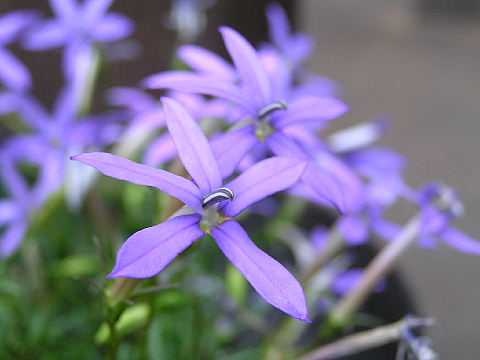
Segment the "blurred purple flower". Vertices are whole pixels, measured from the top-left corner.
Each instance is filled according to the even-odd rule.
[[[233,218],[252,204],[272,194],[292,186],[300,177],[305,167],[305,163],[288,158],[271,158],[258,163],[250,168],[238,177],[222,187],[222,177],[215,159],[206,138],[194,120],[178,102],[172,99],[164,98],[163,103],[167,125],[183,164],[193,179],[193,182],[165,171],[142,165],[108,153],[84,153],[71,158],[80,161],[97,169],[106,175],[137,184],[155,187],[180,200],[193,210],[193,214],[176,216],[161,224],[137,232],[128,239],[119,252],[116,265],[109,277],[125,277],[144,278],[154,276],[164,269],[177,255],[207,233],[212,235],[226,256],[243,274],[261,296],[275,307],[300,320],[308,321],[305,297],[299,283],[282,265],[255,246],[241,226]]]
[[[49,1],[56,18],[43,21],[26,34],[23,45],[28,50],[44,50],[63,46],[63,69],[70,84],[75,90],[75,97],[81,102],[88,88],[88,84],[96,70],[98,54],[94,50],[92,45],[119,40],[129,35],[133,30],[133,23],[126,17],[118,13],[106,13],[114,0],[88,0],[81,2],[74,0],[51,0]]]
[[[36,210],[44,204],[50,194],[60,186],[62,179],[57,176],[62,170],[64,161],[60,162],[55,150],[47,148],[42,141],[34,136],[25,135],[11,138],[4,143],[0,150],[0,179],[4,186],[7,193],[7,198],[0,200],[0,227],[5,227],[4,231],[0,236],[0,257],[6,257],[12,254],[19,246],[28,228],[30,217]],[[29,184],[19,169],[23,163],[38,168],[39,173],[33,184]]]
[[[25,39],[24,46],[31,50],[43,50],[63,46],[78,46],[82,43],[88,44],[115,41],[123,38],[129,35],[133,30],[133,23],[123,15],[116,13],[106,13],[114,0],[88,0],[81,2],[77,2],[77,0],[49,0],[50,4],[56,16],[55,19],[47,20],[42,23],[31,31]]]
[[[338,275],[335,279],[332,284],[332,291],[338,296],[344,296],[356,287],[360,281],[364,273],[364,269],[353,268],[345,271]],[[375,292],[381,292],[385,289],[386,285],[386,281],[384,278],[374,289]]]
[[[19,10],[10,12],[0,17],[0,80],[6,88],[15,91],[25,91],[29,89],[32,83],[31,76],[27,68],[12,54],[5,48],[9,44],[18,39],[20,34],[31,25],[37,18],[37,13],[29,10]]]
[[[302,64],[311,54],[314,48],[314,41],[308,34],[302,33],[293,33],[289,21],[287,14],[283,8],[278,4],[274,3],[269,5],[266,10],[268,23],[268,28],[271,42],[281,53],[284,58],[285,58],[292,68],[295,68]]]
[[[480,241],[471,237],[470,236],[451,226],[451,222],[462,215],[463,211],[463,204],[461,203],[457,192],[443,184],[437,182],[433,182],[426,185],[413,195],[416,197],[413,200],[421,207],[421,230],[419,242],[421,246],[429,248],[436,248],[438,238],[450,246],[460,251],[471,254],[480,255]]]

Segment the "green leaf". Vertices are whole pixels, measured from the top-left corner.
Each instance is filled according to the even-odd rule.
[[[117,334],[118,338],[120,338],[139,329],[143,327],[147,324],[150,313],[150,309],[147,303],[142,303],[131,306],[124,311],[115,325],[115,330]],[[102,344],[108,342],[111,336],[111,331],[107,323],[103,323],[95,335],[95,339],[96,343]]]

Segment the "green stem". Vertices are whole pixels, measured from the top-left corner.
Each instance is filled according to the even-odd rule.
[[[330,231],[327,247],[319,253],[313,261],[311,265],[306,269],[301,277],[301,281],[306,287],[308,284],[317,273],[323,269],[326,264],[342,252],[345,248],[346,244],[344,238],[335,225]]]

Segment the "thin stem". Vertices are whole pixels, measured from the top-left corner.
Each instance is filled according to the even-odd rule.
[[[300,279],[301,283],[306,285],[318,272],[322,270],[325,265],[339,254],[344,250],[346,243],[341,234],[335,226],[330,232],[327,247],[326,249],[318,253],[318,254],[311,264],[308,269],[306,269]]]
[[[431,326],[434,320],[427,318],[413,318],[410,317],[391,324],[360,332],[343,338],[314,350],[297,359],[298,360],[321,360],[334,359],[356,353],[392,342],[397,341],[401,339],[404,327],[411,328],[416,328],[426,326]]]
[[[409,246],[414,243],[417,237],[420,226],[420,216],[416,214],[407,224],[396,238],[382,249],[367,267],[359,284],[353,290],[340,300],[340,301],[333,309],[330,315],[329,319],[334,326],[339,327],[343,327],[351,318],[356,311],[363,303],[380,281],[383,278],[390,272],[396,262]]]

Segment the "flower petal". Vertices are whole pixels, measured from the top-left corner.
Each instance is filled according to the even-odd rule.
[[[242,128],[227,132],[212,140],[210,144],[214,155],[217,161],[221,174],[224,179],[230,176],[237,168],[239,164],[244,157],[258,142],[258,140],[253,133],[253,126],[249,126]]]
[[[179,48],[178,55],[189,67],[200,74],[204,75],[211,76],[220,80],[230,81],[234,82],[235,73],[235,69],[228,63],[218,55],[204,48],[193,45],[184,45]]]
[[[125,243],[119,251],[116,264],[109,278],[121,277],[144,278],[150,277],[155,275],[162,271],[169,263],[196,240],[204,235],[198,224],[200,220],[200,216],[196,214],[175,217],[158,225],[141,230],[132,235]]]
[[[202,212],[201,203],[201,195],[197,187],[191,182],[184,178],[162,170],[149,167],[112,154],[99,152],[93,152],[91,153],[84,153],[71,157],[72,160],[79,161],[95,168],[104,174],[111,177],[130,182],[134,184],[150,186],[155,187],[168,194],[180,200],[198,212]]]
[[[348,106],[344,103],[336,98],[332,97],[320,97],[306,96],[294,100],[288,104],[288,110],[281,112],[277,112],[278,116],[274,116],[275,126],[280,129],[292,125],[311,124],[316,126],[316,129],[320,129],[326,126],[328,122],[344,114],[348,110]]]
[[[84,21],[91,25],[99,21],[104,15],[112,4],[113,0],[87,0],[82,3],[82,16],[84,17]]]
[[[6,87],[15,90],[25,91],[31,87],[31,77],[29,72],[26,66],[24,65],[9,52],[7,50],[0,48],[0,80],[4,83]]]
[[[266,10],[268,25],[269,36],[272,43],[277,47],[282,48],[284,43],[288,41],[290,36],[291,30],[289,22],[288,17],[284,9],[278,4],[273,3],[268,5]]]
[[[76,1],[70,0],[49,0],[50,5],[53,11],[54,11],[58,18],[69,18],[74,17],[77,12]]]
[[[406,158],[398,152],[387,148],[373,147],[369,147],[364,149],[359,150],[346,154],[348,162],[352,164],[359,172],[368,177],[383,176],[387,174],[400,174],[406,167]]]
[[[310,162],[302,176],[302,180],[315,194],[322,203],[326,205],[331,205],[342,213],[346,213],[345,195],[342,189],[340,181],[328,171],[317,165],[311,162]]]
[[[155,167],[159,166],[173,159],[177,155],[177,150],[175,145],[170,135],[166,133],[157,138],[147,149],[144,155],[143,161],[146,165],[150,166]]]
[[[27,10],[16,10],[3,15],[0,18],[0,44],[4,45],[11,42],[15,40],[15,39],[24,28],[30,25],[37,19],[38,15],[37,11]]]
[[[164,106],[165,118],[170,134],[177,148],[178,154],[183,164],[188,172],[199,187],[203,195],[207,195],[221,186],[222,180],[218,166],[214,157],[207,139],[198,125],[179,102],[170,98],[162,98],[162,102]]]
[[[344,200],[345,210],[351,212],[359,211],[365,199],[364,194],[364,187],[358,175],[340,159],[334,155],[324,151],[320,150],[315,152],[314,157],[317,165],[327,171],[338,181],[344,195]]]
[[[40,25],[36,27],[31,31],[28,32],[23,44],[26,49],[33,50],[42,50],[57,47],[65,43],[66,43],[69,33],[68,29],[61,23],[55,20],[47,20]]]
[[[259,294],[268,302],[282,311],[300,320],[309,322],[306,301],[301,285],[289,271],[281,264],[257,247],[251,240],[243,228],[236,221],[227,221],[216,228],[212,231],[212,235],[219,246],[225,255],[232,263],[245,277]]]
[[[251,95],[255,100],[256,105],[260,108],[271,102],[271,90],[270,81],[266,72],[258,57],[257,53],[251,44],[241,35],[236,31],[228,27],[220,27],[220,31],[223,37],[227,49],[247,89],[247,93]]]
[[[345,216],[340,218],[338,228],[340,232],[346,240],[350,245],[359,245],[365,243],[368,239],[368,229],[365,223],[364,219],[357,216]]]
[[[109,13],[98,23],[94,30],[94,37],[96,41],[103,42],[113,41],[121,39],[129,35],[133,32],[134,26],[132,21],[126,17],[120,14],[114,13]]]
[[[187,71],[171,71],[150,76],[143,81],[144,87],[152,89],[160,89],[164,88],[187,92],[191,92],[196,93],[214,96],[231,101],[254,114],[256,113],[256,108],[251,100],[242,93],[239,88],[227,82],[221,81],[210,77],[198,75]]]
[[[471,237],[468,235],[452,227],[448,227],[448,228],[444,230],[441,234],[444,241],[452,247],[460,251],[471,254],[480,255],[480,241]]]
[[[299,143],[284,133],[280,131],[273,134],[266,139],[266,143],[270,149],[275,155],[279,156],[292,157],[300,159],[306,159],[307,155]]]
[[[225,211],[228,216],[236,216],[246,208],[256,202],[279,191],[284,190],[295,184],[302,174],[306,166],[306,162],[291,158],[281,157],[274,157],[259,162],[248,169],[226,186],[234,192],[234,200],[227,204]]]

